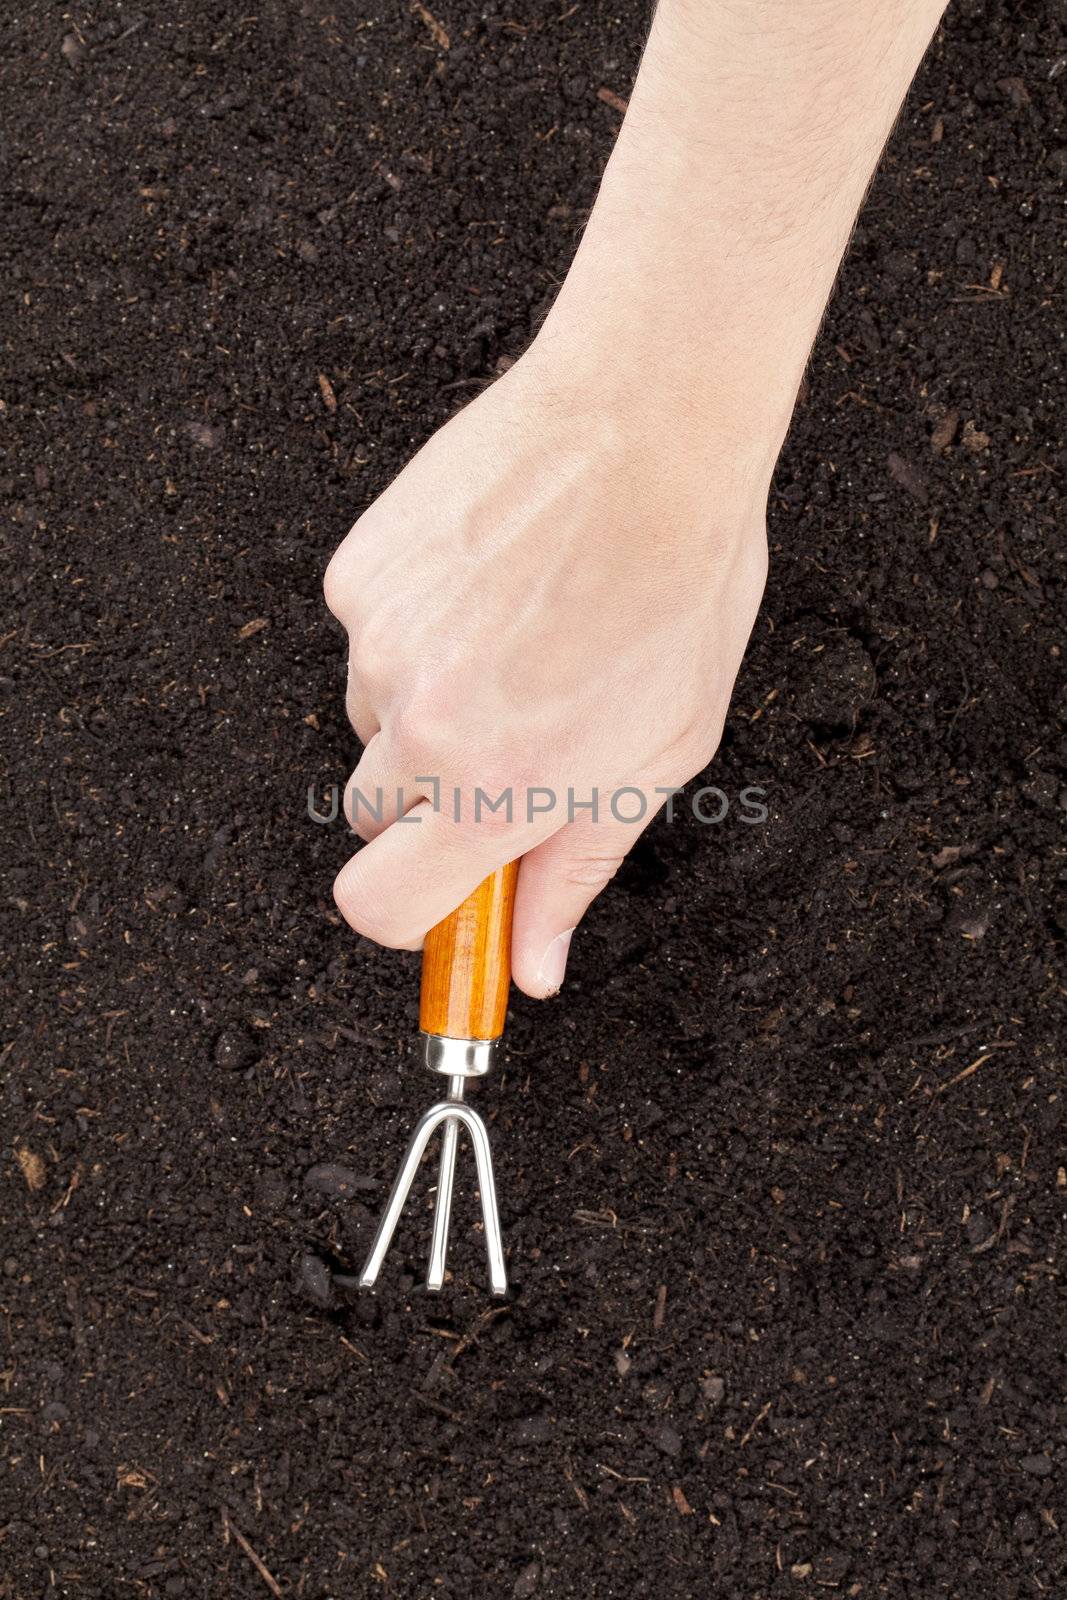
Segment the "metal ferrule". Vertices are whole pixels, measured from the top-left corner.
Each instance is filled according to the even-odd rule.
[[[464,1039],[432,1034],[424,1032],[422,1036],[425,1044],[425,1064],[431,1070],[448,1077],[480,1077],[488,1073],[492,1062],[496,1041]]]

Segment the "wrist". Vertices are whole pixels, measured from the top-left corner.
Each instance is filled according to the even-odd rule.
[[[575,264],[523,361],[553,389],[574,395],[612,421],[649,456],[649,463],[691,461],[702,477],[765,497],[789,424],[810,345],[798,342],[796,356],[774,355],[771,343],[785,331],[765,326],[757,343],[749,326],[731,326],[730,319],[676,288],[658,296],[641,273],[641,262],[617,257],[611,270],[600,270],[591,259]]]
[[[719,556],[752,538],[765,543],[767,497],[777,448],[736,427],[719,405],[705,407],[694,402],[693,395],[672,384],[662,385],[652,377],[637,340],[625,340],[619,352],[587,322],[572,331],[558,324],[560,338],[540,335],[500,382],[506,407],[551,466],[556,494],[566,482],[598,485],[602,519],[583,524],[582,540],[617,551],[633,540],[633,559],[648,560],[650,538],[698,562]],[[535,500],[543,491],[534,483],[529,491]]]

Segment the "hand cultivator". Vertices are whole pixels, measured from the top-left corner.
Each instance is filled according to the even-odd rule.
[[[427,1067],[448,1079],[447,1096],[431,1106],[418,1122],[387,1203],[360,1278],[362,1288],[374,1285],[423,1156],[436,1129],[442,1129],[438,1180],[426,1288],[439,1291],[444,1281],[459,1130],[465,1128],[473,1149],[480,1195],[491,1288],[495,1296],[506,1293],[507,1281],[488,1132],[481,1116],[463,1100],[468,1080],[486,1076],[503,1029],[510,978],[511,922],[518,863],[512,863],[485,880],[465,902],[425,937],[419,1012]]]

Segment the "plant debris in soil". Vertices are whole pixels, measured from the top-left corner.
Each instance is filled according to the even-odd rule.
[[[478,1093],[494,1132],[513,1293],[489,1302],[470,1189],[457,1197],[453,1279],[436,1299],[421,1288],[429,1219],[427,1178],[372,1298],[352,1284],[426,1083],[415,1056],[417,960],[356,941],[333,911],[329,885],[350,843],[307,810],[355,761],[343,709],[343,644],[320,599],[321,570],[350,523],[445,417],[520,353],[566,267],[624,108],[648,16],[643,2],[386,7],[103,3],[71,12],[30,0],[9,17],[0,75],[4,191],[0,492],[7,514],[0,683],[5,792],[0,1289],[0,1597],[585,1597],[1037,1597],[1062,1592],[1065,1443],[1060,1242],[1067,1190],[1062,1151],[1065,736],[1063,561],[1062,106],[1067,42],[1057,8],[957,0],[918,77],[864,211],[814,356],[770,503],[772,577],[721,750],[708,776],[732,801],[721,825],[701,825],[686,807],[648,833],[577,935],[564,994],[543,1007],[514,997],[505,1061]],[[766,824],[739,820],[743,787],[765,790]]]

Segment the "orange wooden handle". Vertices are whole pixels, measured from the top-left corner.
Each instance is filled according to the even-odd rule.
[[[463,1039],[495,1040],[503,1031],[510,980],[511,927],[518,862],[513,862],[487,878],[460,906],[426,935],[423,955],[420,1006],[420,1028],[428,1033]]]

